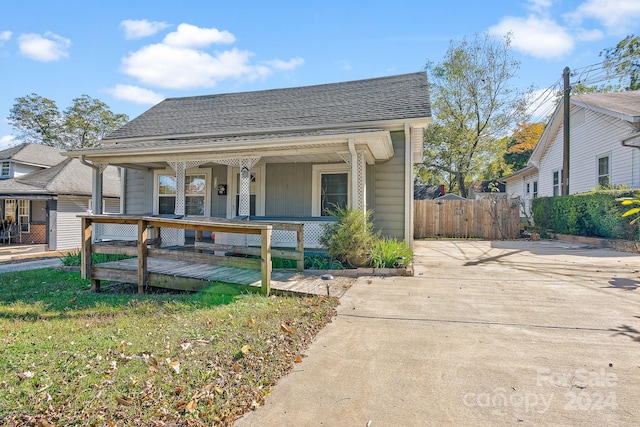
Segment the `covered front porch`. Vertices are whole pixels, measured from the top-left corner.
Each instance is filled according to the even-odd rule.
[[[304,228],[304,249],[319,249],[323,225],[334,220],[328,211],[335,205],[366,210],[372,193],[370,185],[374,162],[392,158],[394,151],[391,135],[388,131],[349,130],[314,136],[280,136],[267,144],[238,142],[223,144],[228,138],[208,138],[204,140],[162,141],[162,154],[148,150],[146,144],[134,142],[115,143],[96,149],[88,149],[71,152],[93,168],[93,214],[100,214],[101,200],[102,172],[108,164],[121,167],[122,198],[121,213],[151,215],[189,219],[215,218],[247,220],[251,222],[270,222],[302,224]],[[218,231],[212,235],[207,234],[205,238],[220,245],[251,246],[258,244],[257,237]],[[135,229],[102,225],[94,231],[94,240],[136,239]],[[163,234],[162,244],[166,246],[182,246],[195,236],[180,228]],[[273,247],[293,247],[297,245],[295,235],[285,230],[273,230]]]

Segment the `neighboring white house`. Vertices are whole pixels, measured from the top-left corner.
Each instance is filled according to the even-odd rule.
[[[627,92],[583,94],[571,96],[569,168],[569,194],[584,193],[602,186],[623,185],[632,188],[640,188],[640,90]],[[529,215],[530,201],[535,197],[557,196],[562,194],[562,177],[564,145],[564,105],[560,103],[546,127],[529,160],[526,167],[502,179],[506,184],[506,190],[510,197],[521,197],[526,208],[521,215]]]

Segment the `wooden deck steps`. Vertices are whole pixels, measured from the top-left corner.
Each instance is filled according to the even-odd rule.
[[[261,271],[244,268],[215,265],[183,261],[148,258],[149,286],[192,291],[198,291],[206,288],[215,293],[234,294],[259,291],[261,287]],[[327,285],[329,285],[329,295],[341,297],[354,279],[337,277],[332,280],[324,280],[318,275],[288,270],[273,270],[272,275],[271,292],[276,294],[301,295],[327,295]],[[128,276],[134,284],[137,277],[138,261],[136,257],[124,260],[95,264],[93,268],[99,272],[101,276],[119,278],[123,281],[127,281]],[[107,272],[113,271],[112,276]],[[211,282],[218,282],[214,286]]]

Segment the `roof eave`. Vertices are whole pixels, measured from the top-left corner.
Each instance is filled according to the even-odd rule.
[[[302,131],[338,129],[377,128],[388,131],[403,130],[406,123],[413,127],[426,127],[432,120],[430,116],[421,116],[418,117],[388,120],[345,123],[338,123],[323,125],[303,126],[276,128],[255,129],[250,131],[238,132],[217,132],[186,134],[174,134],[124,138],[105,138],[100,141],[105,145],[112,145],[117,143],[138,142],[150,141],[162,139],[188,139],[217,137],[236,136],[246,136],[277,132],[282,133]]]

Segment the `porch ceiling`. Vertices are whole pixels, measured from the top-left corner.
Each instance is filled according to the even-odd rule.
[[[260,157],[260,163],[331,163],[344,161],[342,155],[349,153],[349,141],[354,140],[356,150],[364,150],[366,160],[370,164],[391,158],[394,152],[390,132],[374,129],[367,129],[328,135],[284,136],[276,138],[260,139],[255,136],[231,136],[227,137],[139,141],[104,145],[96,149],[76,150],[64,153],[74,158],[82,155],[85,159],[95,163],[109,164],[136,169],[158,169],[167,167],[167,161],[205,161],[209,164],[224,163],[224,160],[248,157]]]

